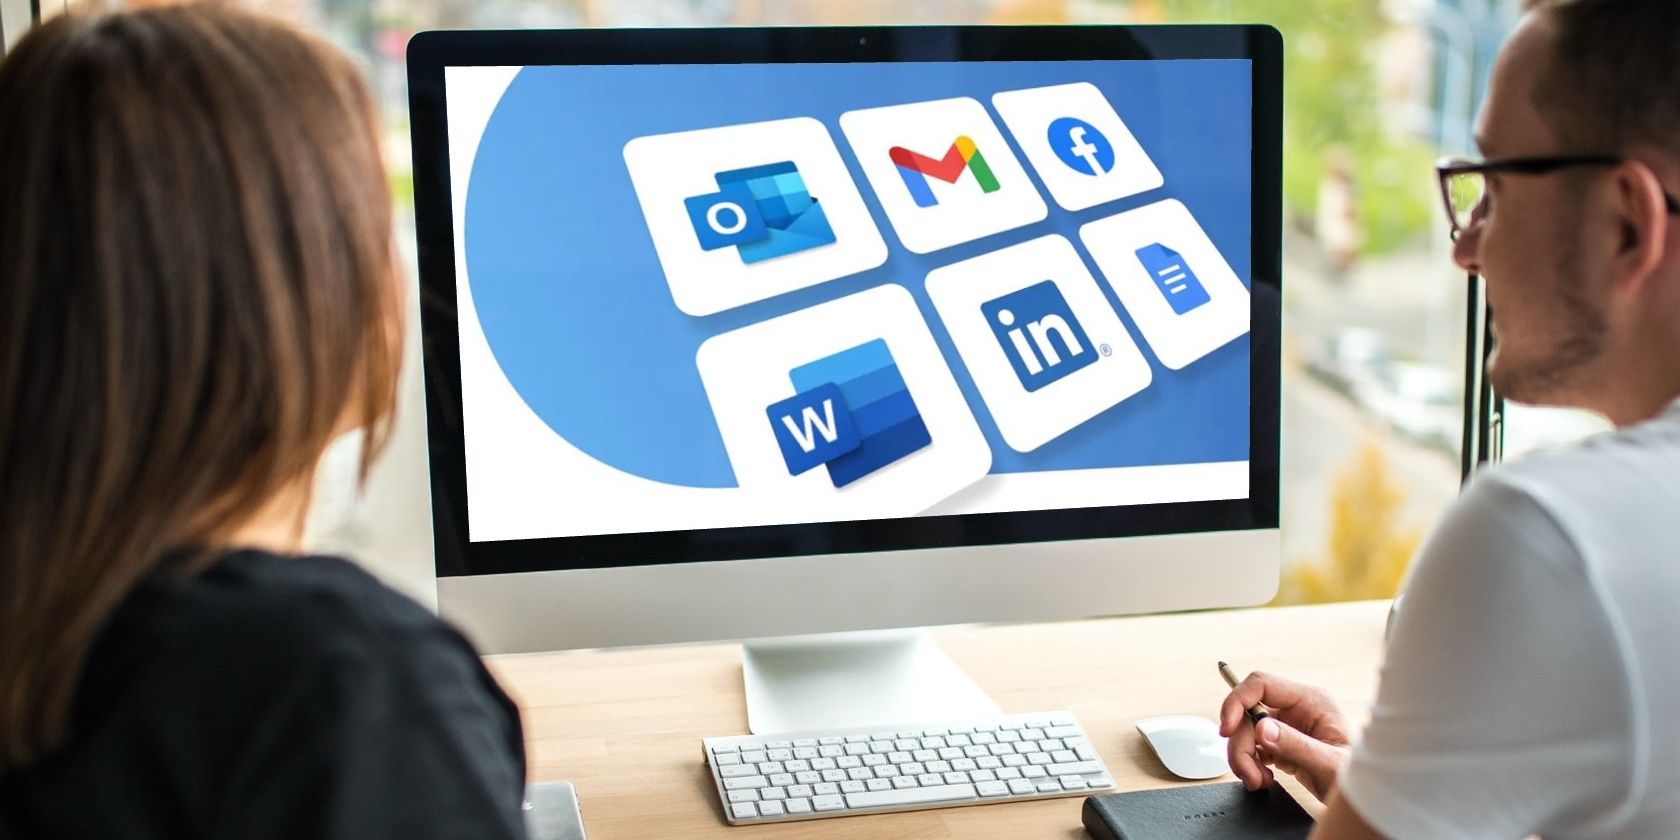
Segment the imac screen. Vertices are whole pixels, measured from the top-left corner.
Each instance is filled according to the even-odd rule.
[[[1250,60],[1162,60],[446,67],[448,184],[452,203],[467,541],[546,540],[676,532],[719,535],[714,557],[755,556],[751,541],[729,549],[727,535],[765,528],[1246,499],[1250,496],[1252,117]],[[775,551],[827,552],[838,543],[791,541]],[[869,545],[892,547],[891,530]]]

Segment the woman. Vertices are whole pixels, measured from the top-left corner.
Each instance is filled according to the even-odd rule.
[[[22,40],[0,68],[0,838],[496,838],[520,836],[524,763],[518,713],[459,634],[341,559],[297,556],[312,478],[328,442],[347,431],[365,430],[372,458],[390,423],[399,355],[402,294],[393,261],[391,210],[370,97],[350,61],[319,41],[274,22],[215,5],[56,18]]]

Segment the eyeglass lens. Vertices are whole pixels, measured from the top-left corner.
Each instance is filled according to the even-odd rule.
[[[1454,225],[1460,229],[1467,229],[1471,224],[1473,212],[1482,201],[1486,191],[1486,179],[1482,172],[1464,172],[1451,174],[1446,181],[1447,201],[1452,212]]]

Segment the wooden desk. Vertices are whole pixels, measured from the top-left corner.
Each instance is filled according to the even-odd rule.
[[[727,825],[701,754],[702,737],[747,733],[738,644],[490,657],[490,665],[523,709],[532,781],[568,779],[576,785],[590,840],[663,837],[794,838],[1082,838],[1079,797],[735,828]],[[1215,715],[1226,690],[1214,667],[1225,658],[1240,673],[1262,668],[1323,686],[1360,722],[1373,700],[1388,601],[1019,625],[950,628],[933,633],[944,650],[1008,713],[1072,709],[1088,733],[1122,791],[1176,784],[1132,727],[1135,719],[1162,714]],[[1298,799],[1316,810],[1312,797],[1291,786]]]

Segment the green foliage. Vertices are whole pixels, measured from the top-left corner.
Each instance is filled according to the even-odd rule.
[[[1377,0],[1138,0],[1133,5],[1138,19],[1178,22],[1257,22],[1271,24],[1283,34],[1285,54],[1284,155],[1284,202],[1288,217],[1303,225],[1315,216],[1319,186],[1330,155],[1339,148],[1351,154],[1354,162],[1365,253],[1381,254],[1402,246],[1427,230],[1436,201],[1430,181],[1433,151],[1424,140],[1396,137],[1382,126],[1376,61],[1389,24]]]

